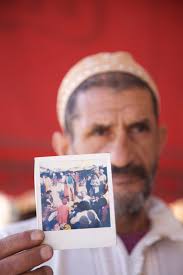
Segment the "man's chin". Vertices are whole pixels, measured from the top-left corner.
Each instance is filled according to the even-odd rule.
[[[146,199],[144,196],[143,192],[132,193],[132,192],[124,194],[118,193],[115,192],[114,196],[115,206],[115,210],[116,218],[120,218],[121,217],[138,215],[141,211],[144,206]]]

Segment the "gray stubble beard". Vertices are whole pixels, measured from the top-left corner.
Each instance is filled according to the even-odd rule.
[[[118,219],[123,217],[134,216],[138,215],[141,210],[144,206],[146,200],[142,192],[139,192],[135,194],[128,194],[121,196],[121,194],[119,193],[114,194],[115,206],[115,211],[116,219]]]
[[[157,168],[157,163],[154,163],[153,167],[152,168],[151,173],[148,178],[144,179],[144,187],[142,191],[135,193],[126,193],[125,195],[121,195],[120,192],[114,192],[115,212],[116,219],[118,219],[123,217],[127,217],[134,216],[132,217],[138,216],[141,211],[141,210],[145,208],[146,201],[147,201],[152,192],[152,189]]]

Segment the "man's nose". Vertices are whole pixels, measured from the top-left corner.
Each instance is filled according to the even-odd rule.
[[[111,158],[111,164],[117,167],[123,167],[127,165],[133,161],[133,154],[134,156],[133,150],[133,146],[127,135],[128,134],[120,134],[111,144],[110,148]]]

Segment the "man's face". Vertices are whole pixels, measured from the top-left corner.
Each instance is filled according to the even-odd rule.
[[[88,90],[84,93],[79,94],[77,99],[76,110],[77,115],[72,122],[73,132],[73,137],[70,141],[69,153],[75,154],[92,153],[102,153],[107,152],[111,153],[111,158],[113,174],[113,185],[117,211],[119,215],[127,214],[128,212],[132,214],[139,211],[143,205],[146,198],[149,194],[151,190],[152,179],[155,173],[160,151],[160,131],[153,111],[152,100],[150,93],[142,89],[136,88],[120,91],[114,91],[113,89],[105,87],[96,87]]]

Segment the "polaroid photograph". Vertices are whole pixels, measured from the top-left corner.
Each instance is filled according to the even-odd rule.
[[[38,228],[44,231],[45,235],[45,239],[44,243],[51,245],[55,249],[66,249],[85,248],[104,247],[116,245],[116,234],[113,191],[110,154],[105,153],[103,154],[73,155],[49,157],[41,157],[35,158],[35,171],[34,175],[36,202],[36,207]]]

